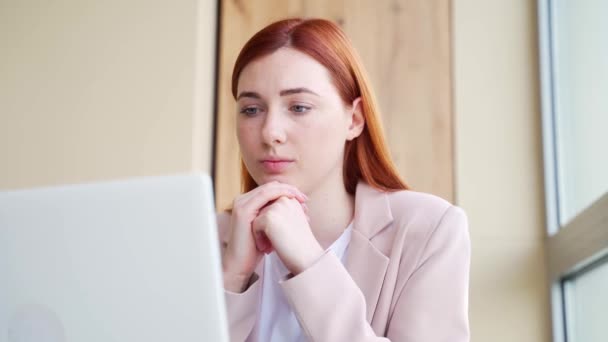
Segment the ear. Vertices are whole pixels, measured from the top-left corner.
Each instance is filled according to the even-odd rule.
[[[365,118],[363,114],[361,102],[361,98],[357,97],[353,102],[348,112],[347,140],[351,141],[359,136],[362,132],[364,128],[365,124]]]

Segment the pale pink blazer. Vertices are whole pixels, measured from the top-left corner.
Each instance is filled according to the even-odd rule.
[[[303,331],[310,341],[352,342],[358,341],[447,342],[469,342],[468,305],[468,293],[470,258],[470,243],[466,216],[462,210],[435,196],[411,191],[382,192],[360,181],[356,190],[353,231],[344,266],[333,253],[326,253],[312,266],[298,275],[280,284],[302,327]],[[260,301],[264,268],[261,261],[248,288],[241,295],[225,291],[231,341],[245,341],[253,330]],[[221,245],[225,246],[229,220],[227,212],[218,216]]]

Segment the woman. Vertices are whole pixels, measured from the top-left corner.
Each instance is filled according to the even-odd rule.
[[[232,92],[237,104],[237,134],[242,156],[242,178],[245,192],[234,200],[232,209],[218,216],[221,243],[225,294],[232,341],[469,341],[467,312],[470,250],[466,217],[462,210],[434,196],[410,191],[398,175],[390,159],[381,129],[377,106],[362,67],[349,41],[337,25],[325,20],[290,19],[277,22],[261,30],[246,43],[236,61],[232,78]]]

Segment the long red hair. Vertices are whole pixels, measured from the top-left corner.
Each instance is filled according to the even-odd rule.
[[[378,189],[388,191],[409,189],[400,177],[392,161],[386,144],[380,119],[379,110],[361,62],[349,40],[339,26],[330,21],[322,19],[304,19],[296,18],[278,21],[267,26],[253,36],[243,47],[235,63],[232,76],[232,94],[236,100],[239,76],[242,70],[252,61],[269,54],[283,47],[290,47],[310,56],[327,68],[340,95],[344,102],[350,104],[359,96],[362,112],[365,119],[365,126],[359,137],[346,142],[343,167],[344,185],[348,193],[355,194],[357,183],[361,180]],[[258,186],[252,177],[241,158],[241,179],[243,192],[248,192]]]

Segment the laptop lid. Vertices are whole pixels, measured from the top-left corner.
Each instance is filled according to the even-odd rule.
[[[105,341],[228,341],[228,336],[220,269],[220,258],[210,177],[203,175],[179,175],[100,183],[16,191],[0,192],[0,341]]]

